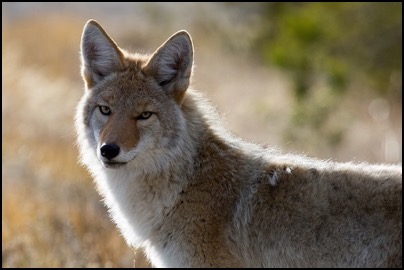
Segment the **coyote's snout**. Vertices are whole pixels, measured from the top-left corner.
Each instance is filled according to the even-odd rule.
[[[104,199],[113,219],[129,245],[144,248],[152,264],[158,267],[402,267],[402,167],[397,165],[373,165],[322,161],[301,156],[287,154],[245,142],[229,134],[218,120],[216,113],[202,95],[189,87],[193,63],[193,44],[187,31],[178,31],[151,55],[132,54],[118,47],[97,22],[91,20],[85,25],[81,41],[81,70],[85,85],[85,92],[77,107],[76,128],[82,163],[88,168],[94,177],[97,189]]]

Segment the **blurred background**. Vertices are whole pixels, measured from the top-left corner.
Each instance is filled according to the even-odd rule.
[[[134,251],[129,249],[109,218],[89,175],[78,163],[73,120],[76,105],[83,92],[83,84],[79,71],[79,48],[81,32],[86,21],[91,18],[96,19],[122,48],[151,53],[176,31],[186,28],[192,36],[195,48],[195,63],[193,87],[204,92],[222,115],[230,131],[247,140],[280,148],[287,152],[303,153],[309,156],[340,161],[364,161],[372,163],[402,163],[402,3],[3,3],[2,8],[2,267],[132,267],[135,257]],[[146,264],[140,258],[137,266]]]

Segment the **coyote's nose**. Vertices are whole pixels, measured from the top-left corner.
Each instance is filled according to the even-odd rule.
[[[120,150],[119,146],[115,144],[111,143],[113,144],[106,144],[102,145],[100,149],[101,153],[102,156],[110,160],[114,158],[119,155]]]

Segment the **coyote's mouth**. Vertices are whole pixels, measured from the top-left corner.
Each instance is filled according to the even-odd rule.
[[[106,161],[102,161],[102,164],[105,166],[103,167],[115,169],[123,166],[127,164],[124,162],[120,162]]]

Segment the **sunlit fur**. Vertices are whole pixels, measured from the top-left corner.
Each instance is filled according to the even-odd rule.
[[[340,163],[316,160],[303,156],[282,153],[276,150],[245,142],[227,132],[216,113],[202,94],[189,87],[193,62],[193,44],[187,32],[181,31],[175,34],[150,56],[129,53],[119,48],[96,21],[89,21],[84,28],[81,46],[82,74],[86,88],[77,108],[76,120],[77,140],[80,149],[81,161],[93,175],[97,188],[110,212],[112,218],[129,245],[144,248],[152,264],[157,267],[402,267],[402,167],[397,165],[371,165],[364,163]],[[114,143],[120,147],[119,155],[111,160],[126,164],[113,167],[100,153],[100,147],[106,143]],[[154,113],[147,120],[141,120],[137,117],[145,111]],[[101,114],[98,106],[109,106],[111,115]]]

